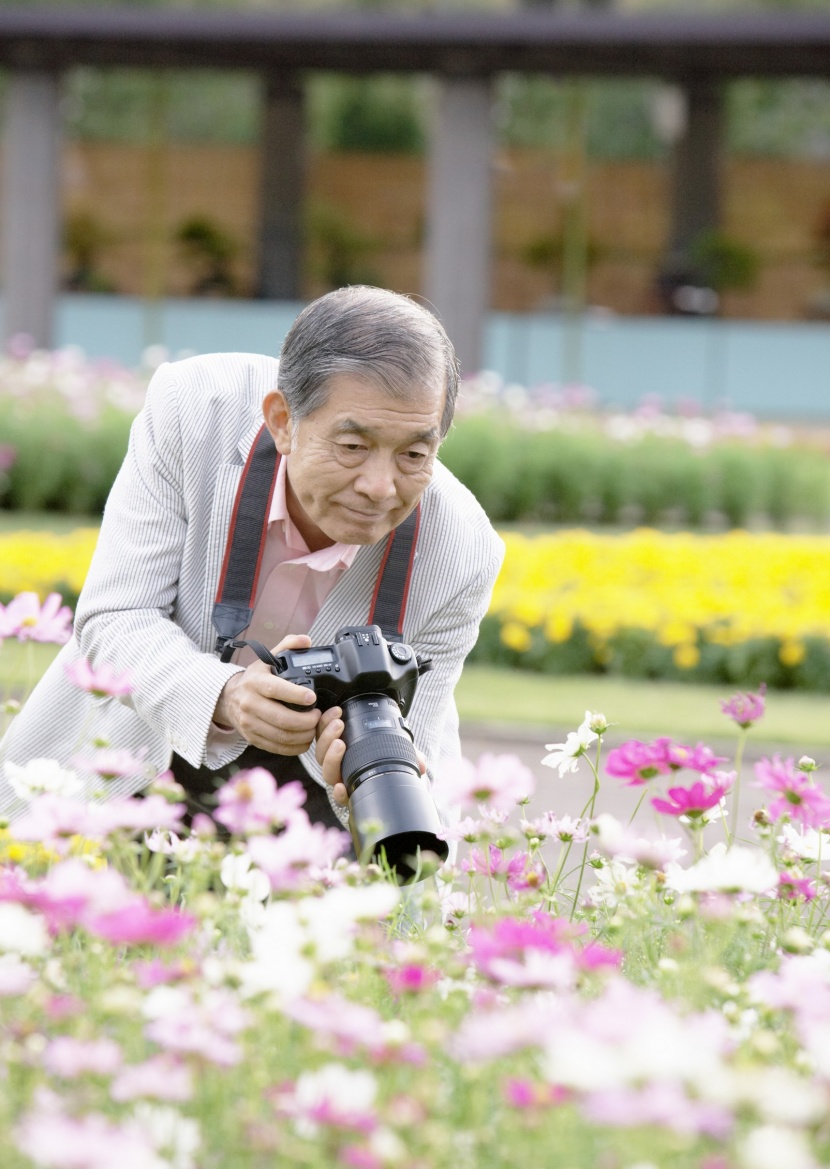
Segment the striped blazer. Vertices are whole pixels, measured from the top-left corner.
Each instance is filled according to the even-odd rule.
[[[128,452],[106,505],[97,546],[77,610],[74,637],[61,651],[0,743],[0,814],[13,816],[20,806],[8,784],[5,762],[22,764],[34,758],[55,758],[65,765],[90,752],[92,737],[143,756],[145,771],[111,781],[107,791],[114,795],[141,790],[151,773],[167,768],[174,750],[194,766],[205,762],[206,741],[218,696],[235,666],[221,663],[213,651],[212,609],[236,492],[244,462],[262,422],[261,400],[277,384],[277,359],[249,354],[216,354],[162,365],[151,380],[145,406],[132,426]],[[404,640],[433,659],[433,669],[421,679],[409,718],[416,741],[436,778],[461,755],[453,692],[484,615],[505,549],[474,497],[439,462],[422,500],[421,524],[403,630]],[[313,644],[330,644],[340,626],[366,623],[384,542],[362,547],[329,596],[309,631]],[[80,657],[132,674],[133,690],[127,698],[95,698],[69,683],[64,669]],[[215,768],[231,762],[241,751],[238,738],[210,760]],[[311,776],[323,782],[312,750],[301,758]],[[82,771],[88,797],[102,782]]]

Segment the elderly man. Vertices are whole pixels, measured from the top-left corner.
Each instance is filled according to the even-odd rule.
[[[458,368],[450,342],[434,316],[407,298],[380,289],[357,287],[338,290],[310,304],[292,325],[279,359],[233,353],[198,357],[160,367],[150,384],[145,407],[133,425],[128,453],[109,498],[93,563],[79,603],[73,640],[64,648],[10,729],[0,749],[0,759],[17,764],[48,756],[68,765],[89,750],[92,735],[143,760],[109,785],[112,792],[140,791],[150,773],[169,767],[197,801],[240,766],[267,765],[280,783],[299,778],[306,788],[311,818],[338,824],[346,798],[340,774],[343,722],[338,707],[321,714],[308,691],[278,677],[246,647],[230,655],[230,639],[240,637],[285,649],[330,644],[341,626],[367,624],[382,594],[404,641],[433,660],[419,687],[408,719],[430,775],[439,775],[460,753],[453,690],[484,615],[504,548],[476,501],[435,458],[454,417]],[[98,698],[72,684],[66,670],[83,658],[131,676],[130,694]],[[230,585],[249,572],[251,601],[235,605]],[[260,516],[243,497],[243,484],[259,475]],[[6,781],[0,793],[0,814],[13,814],[16,801]],[[102,785],[92,771],[84,777],[90,793]],[[391,550],[396,557],[404,569],[386,570]],[[252,467],[271,458],[265,477]]]

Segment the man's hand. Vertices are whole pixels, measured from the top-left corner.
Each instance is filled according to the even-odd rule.
[[[313,706],[316,700],[313,692],[276,676],[265,662],[257,661],[230,678],[221,692],[213,717],[215,723],[238,731],[251,744],[273,753],[286,756],[296,756],[306,751],[314,740],[321,712]],[[312,645],[307,635],[290,635],[283,639],[271,652],[275,654],[286,649],[305,649]],[[311,708],[299,711],[288,709],[287,703]]]
[[[341,737],[344,727],[341,708],[333,707],[323,714],[317,729],[317,739],[316,758],[321,767],[324,780],[331,787],[334,800],[339,806],[346,806],[348,802],[347,791],[341,775],[341,764],[347,747]],[[426,758],[416,749],[416,754],[421,773],[426,775],[427,767]]]

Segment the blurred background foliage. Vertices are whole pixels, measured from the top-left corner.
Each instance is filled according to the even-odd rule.
[[[428,77],[380,75],[365,78],[333,74],[312,74],[309,79],[309,137],[313,150],[416,154],[424,153],[435,89]],[[742,80],[728,85],[726,147],[728,152],[740,156],[830,158],[830,83],[820,79],[778,80]],[[170,142],[256,145],[260,134],[261,82],[256,76],[243,72],[170,70],[165,75],[165,135]],[[152,134],[154,76],[144,70],[83,68],[74,69],[68,74],[65,101],[65,131],[70,140],[145,143]],[[588,158],[653,160],[665,157],[668,148],[656,128],[655,104],[663,87],[657,79],[596,79],[586,82],[586,150]],[[496,88],[496,132],[501,145],[562,150],[567,130],[568,83],[547,76],[500,75]],[[830,10],[830,0],[822,0],[822,6]],[[0,99],[4,87],[0,74]]]

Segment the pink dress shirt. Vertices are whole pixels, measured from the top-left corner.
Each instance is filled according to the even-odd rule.
[[[287,635],[308,633],[321,608],[340,576],[353,562],[360,546],[340,543],[312,552],[289,516],[286,492],[287,458],[280,459],[251,623],[243,638],[261,641],[270,651]],[[207,741],[207,761],[211,759],[211,748],[221,736],[223,746],[227,746],[227,735],[236,733],[213,724]],[[258,658],[248,646],[234,653],[232,662],[245,667]]]

